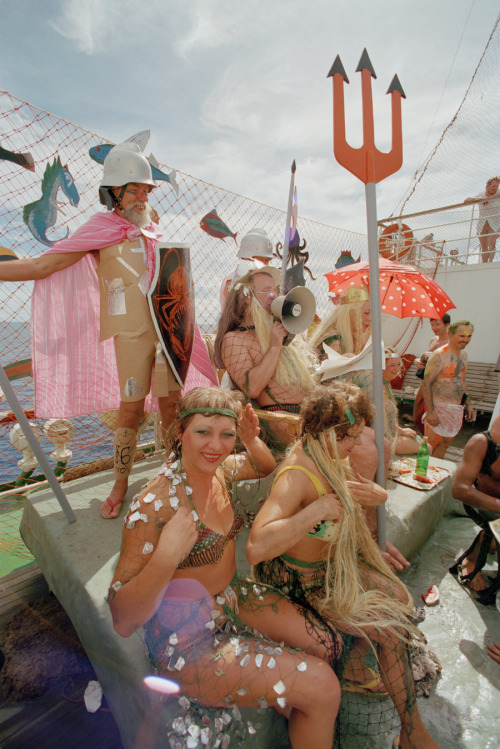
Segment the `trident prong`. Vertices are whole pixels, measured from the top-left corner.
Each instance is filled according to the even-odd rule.
[[[402,143],[401,99],[406,97],[396,74],[387,92],[391,94],[392,118],[392,148],[387,154],[376,149],[374,137],[374,123],[371,78],[377,78],[368,54],[365,47],[361,56],[356,71],[361,73],[363,124],[363,144],[358,150],[347,144],[345,128],[344,83],[350,84],[338,54],[327,77],[333,77],[334,133],[334,153],[338,162],[366,184],[379,182],[400,169],[403,157]]]

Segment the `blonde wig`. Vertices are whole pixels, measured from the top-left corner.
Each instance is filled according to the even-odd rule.
[[[351,384],[339,383],[333,387],[316,389],[306,397],[301,412],[304,421],[302,439],[295,447],[302,445],[342,504],[341,518],[335,525],[335,535],[326,548],[327,566],[325,584],[325,597],[318,602],[319,610],[333,619],[340,630],[370,639],[368,628],[379,627],[406,641],[410,633],[416,635],[407,618],[412,610],[412,600],[409,592],[385,563],[378,547],[371,535],[361,507],[351,494],[346,481],[352,476],[348,461],[340,459],[336,440],[345,436],[350,428],[366,419],[366,397],[359,388]],[[324,426],[321,432],[317,432],[317,427],[311,429],[308,417],[311,408],[315,408],[318,415],[313,420],[328,420],[326,399],[333,399],[335,403],[329,414],[337,412],[336,425]],[[364,582],[360,561],[387,581],[387,591],[379,589],[370,589],[369,580]],[[394,590],[400,591],[401,596],[394,595]]]
[[[317,360],[314,350],[298,334],[291,343],[281,349],[277,367],[273,376],[277,383],[283,387],[297,386],[305,390],[309,390],[316,385],[312,371]],[[251,303],[251,313],[257,339],[263,355],[270,349],[271,331],[274,321],[272,317],[253,296]]]
[[[337,334],[341,336],[341,354],[349,353],[358,354],[363,348],[361,343],[362,337],[362,323],[361,310],[364,304],[367,299],[362,299],[351,303],[339,304],[335,309],[314,331],[310,340],[311,345],[316,349],[320,349],[321,345],[329,336]]]

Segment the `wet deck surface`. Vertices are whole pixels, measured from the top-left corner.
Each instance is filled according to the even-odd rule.
[[[443,668],[441,679],[431,697],[419,701],[421,713],[434,738],[445,749],[492,749],[500,746],[500,666],[487,655],[486,645],[500,641],[500,613],[498,608],[500,596],[497,597],[497,606],[485,606],[478,602],[474,593],[460,585],[457,579],[448,572],[456,557],[469,546],[479,529],[469,518],[457,516],[444,516],[436,534],[427,543],[403,577],[417,601],[435,583],[440,590],[440,604],[426,610],[426,619],[420,626],[440,660]],[[496,571],[492,555],[487,568]]]
[[[435,534],[425,545],[403,577],[419,604],[421,595],[434,583],[439,587],[441,603],[426,610],[426,619],[420,626],[440,660],[443,668],[442,676],[430,698],[420,698],[419,708],[425,722],[434,738],[443,749],[493,749],[500,746],[500,693],[500,665],[489,658],[486,652],[486,644],[500,640],[500,613],[495,606],[485,607],[477,602],[473,593],[462,587],[448,571],[458,553],[469,545],[477,529],[470,519],[462,516],[446,515]],[[88,714],[82,702],[70,702],[63,698],[60,690],[54,690],[38,700],[11,706],[0,699],[0,746],[4,749],[52,749],[55,745],[73,748],[101,747],[105,749],[123,749],[117,728],[111,713]],[[384,749],[392,746],[393,732],[380,737],[348,736],[342,742],[343,749]],[[74,690],[67,690],[71,697],[81,697],[84,685],[77,685]]]

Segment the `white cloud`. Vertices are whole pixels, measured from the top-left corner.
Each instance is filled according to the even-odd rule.
[[[77,50],[88,54],[93,54],[96,48],[102,40],[106,33],[107,20],[104,10],[102,0],[67,0],[62,9],[61,16],[57,19],[49,21],[49,25],[56,31],[66,38],[76,43]],[[106,24],[102,25],[105,18]]]
[[[184,7],[188,14],[189,21],[187,30],[184,34],[173,40],[174,50],[181,58],[186,58],[193,52],[199,52],[205,49],[216,48],[228,42],[234,42],[236,31],[238,27],[237,21],[238,9],[233,0],[193,0],[189,3],[185,3]]]
[[[160,29],[165,28],[169,17],[168,7],[164,0],[149,0],[141,4],[133,0],[63,0],[60,16],[47,22],[53,29],[67,39],[75,43],[77,51],[88,55],[116,53],[120,51],[124,54],[128,52],[135,65],[143,64],[150,51],[144,42]],[[116,62],[121,65],[128,61],[128,57]]]

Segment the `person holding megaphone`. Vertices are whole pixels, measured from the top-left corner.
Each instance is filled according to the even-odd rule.
[[[226,369],[234,385],[261,408],[268,411],[284,411],[298,413],[304,396],[315,384],[313,373],[317,363],[316,355],[299,333],[309,326],[315,314],[314,296],[304,287],[295,287],[286,296],[279,293],[280,272],[277,268],[267,266],[251,270],[237,281],[229,292],[219,323],[215,343],[214,357],[217,366]],[[291,440],[287,425],[273,424],[273,431],[283,443],[288,444]]]

